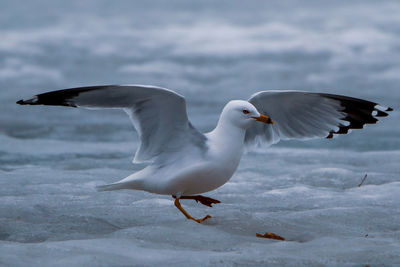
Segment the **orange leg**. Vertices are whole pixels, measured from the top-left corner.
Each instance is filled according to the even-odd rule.
[[[222,203],[218,200],[207,197],[201,196],[202,195],[197,195],[195,196],[181,196],[180,199],[192,199],[196,201],[196,202],[200,202],[202,204],[207,206],[212,207],[212,204],[215,204]],[[176,198],[176,196],[173,196],[173,198]]]
[[[210,218],[212,217],[210,215],[206,215],[204,218],[200,219],[196,219],[194,218],[183,209],[179,201],[179,198],[174,197],[175,199],[174,203],[177,208],[184,214],[187,219],[192,220],[198,223],[201,223],[206,220]]]

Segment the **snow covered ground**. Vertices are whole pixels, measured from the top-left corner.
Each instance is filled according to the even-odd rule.
[[[217,1],[188,2],[184,1],[33,1],[6,1],[0,4],[0,266],[63,266],[190,265],[351,266],[400,265],[400,57],[400,3],[396,1],[294,1]],[[142,167],[130,164],[138,142],[126,115],[117,111],[92,111],[54,107],[24,107],[15,105],[16,100],[50,90],[86,85],[117,84],[137,83],[158,85],[174,89],[187,96],[189,116],[195,126],[205,132],[212,129],[224,104],[231,99],[245,99],[256,91],[271,89],[294,89],[344,94],[375,101],[396,109],[379,123],[332,140],[315,140],[307,142],[283,142],[265,151],[253,152],[244,156],[237,172],[228,184],[206,195],[222,201],[211,209],[186,199],[182,203],[195,218],[210,214],[213,218],[200,225],[185,219],[173,205],[172,198],[137,191],[95,192],[95,186],[115,181]],[[255,233],[273,232],[287,238],[285,242],[256,238]],[[361,187],[357,187],[366,173],[367,178]]]

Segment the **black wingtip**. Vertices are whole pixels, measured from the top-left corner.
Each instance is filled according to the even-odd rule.
[[[328,136],[326,136],[327,139],[331,139],[335,136],[333,135],[334,133],[335,132],[331,131]]]
[[[340,110],[345,116],[340,119],[349,123],[346,125],[341,124],[337,125],[339,129],[335,131],[330,131],[326,138],[330,139],[334,137],[338,134],[347,134],[352,129],[361,129],[367,124],[374,124],[378,122],[378,118],[385,117],[389,115],[387,112],[393,111],[393,108],[381,106],[376,103],[361,99],[344,96],[328,94],[319,94],[322,96],[338,101],[343,108]]]
[[[35,96],[27,100],[24,100],[22,99],[16,102],[16,104],[23,105],[36,105],[40,104],[38,100],[38,96]]]
[[[377,112],[375,116],[378,117],[385,117],[389,115],[385,112],[378,110],[375,111]]]

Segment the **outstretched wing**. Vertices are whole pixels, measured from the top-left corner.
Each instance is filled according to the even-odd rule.
[[[135,85],[126,86],[114,85],[105,85],[103,86],[81,87],[54,91],[37,95],[30,99],[26,100],[19,100],[16,104],[27,105],[49,105],[90,108],[119,108],[125,110],[130,117],[132,122],[140,137],[141,143],[135,155],[134,162],[139,162],[152,161],[164,153],[178,151],[187,145],[201,147],[205,146],[205,139],[204,135],[197,131],[188,120],[186,109],[186,103],[184,97],[170,90],[163,88],[151,86]]]
[[[270,145],[276,143],[280,140],[322,138],[321,137],[331,138],[338,134],[347,134],[350,129],[361,129],[366,124],[374,124],[379,120],[375,117],[384,117],[388,115],[385,111],[392,111],[392,108],[385,108],[375,103],[360,99],[338,95],[297,91],[262,91],[253,95],[248,101],[254,105],[260,113],[267,115],[274,121],[274,125],[268,124],[256,124],[247,130],[245,138],[246,145],[263,144]]]

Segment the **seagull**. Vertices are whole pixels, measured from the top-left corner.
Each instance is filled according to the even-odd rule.
[[[200,195],[216,189],[227,183],[237,169],[244,150],[262,146],[267,147],[280,141],[292,139],[332,138],[337,135],[346,134],[352,129],[361,129],[366,124],[374,124],[378,121],[377,117],[385,117],[392,108],[387,108],[366,100],[339,95],[298,91],[261,91],[254,94],[247,100],[232,100],[225,105],[214,130],[203,134],[192,125],[187,116],[185,97],[167,88],[142,85],[102,85],[65,89],[39,94],[29,99],[15,102],[21,105],[45,105],[90,108],[121,109],[127,113],[140,138],[140,144],[134,156],[133,163],[146,163],[146,167],[117,182],[96,187],[100,191],[108,191],[124,189],[140,190],[163,195],[170,195],[175,199],[174,203],[187,219],[200,223],[210,218],[210,214],[200,219],[195,219],[180,204],[180,199],[191,199],[209,207],[221,201]]]

